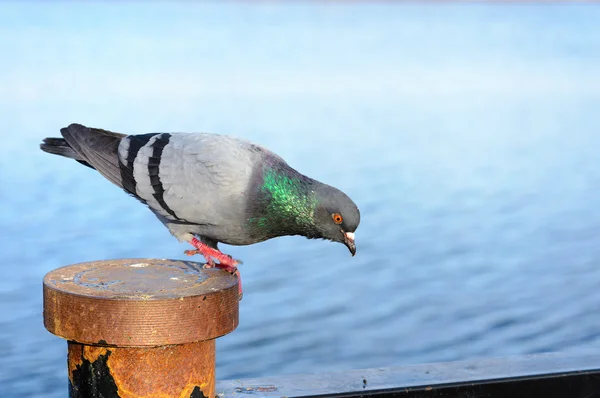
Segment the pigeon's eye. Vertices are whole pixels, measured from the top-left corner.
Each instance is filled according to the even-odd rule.
[[[342,216],[338,213],[333,213],[332,216],[333,221],[337,224],[341,224],[343,221],[343,220]]]

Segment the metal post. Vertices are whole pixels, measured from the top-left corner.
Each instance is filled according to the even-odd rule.
[[[142,397],[170,397],[213,398],[215,394],[215,339],[234,330],[238,323],[238,295],[237,278],[219,269],[203,269],[201,264],[181,261],[153,259],[126,259],[83,263],[60,268],[50,272],[44,277],[44,325],[50,332],[68,340],[69,397],[125,398]]]

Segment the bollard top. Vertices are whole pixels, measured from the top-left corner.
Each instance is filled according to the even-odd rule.
[[[188,343],[213,339],[233,331],[237,327],[239,302],[237,283],[237,278],[219,269],[202,269],[202,264],[184,261],[163,259],[120,259],[82,263],[59,268],[48,273],[44,279],[44,325],[52,333],[66,339],[92,345],[112,345],[121,347],[156,346]]]

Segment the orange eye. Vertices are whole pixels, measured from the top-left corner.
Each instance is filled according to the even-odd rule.
[[[337,224],[341,224],[343,221],[343,220],[342,216],[338,213],[333,213],[332,216],[333,221]]]

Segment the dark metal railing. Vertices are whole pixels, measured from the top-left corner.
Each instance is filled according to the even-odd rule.
[[[559,354],[542,354],[522,357],[495,359],[483,359],[459,362],[439,363],[349,371],[345,372],[265,377],[250,379],[218,381],[216,390],[220,398],[239,397],[401,397],[426,398],[430,397],[499,398],[525,397],[540,398],[587,398],[600,397],[600,355],[574,356]]]

